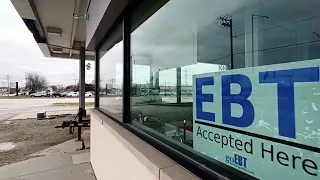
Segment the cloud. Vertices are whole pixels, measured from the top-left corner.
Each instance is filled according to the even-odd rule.
[[[42,53],[30,32],[9,0],[1,0],[0,5],[1,9],[0,13],[0,17],[9,17],[7,18],[0,18],[0,22],[1,26],[0,31],[0,79],[9,74],[12,78],[12,81],[16,81],[20,82],[24,80],[25,73],[30,72],[35,72],[40,74],[46,76],[50,84],[61,84],[65,85],[74,84],[75,80],[73,79],[79,79],[79,61],[75,60],[48,58],[44,57]],[[86,82],[89,83],[94,79],[94,68],[89,71],[86,71]],[[90,62],[93,67],[95,62]]]

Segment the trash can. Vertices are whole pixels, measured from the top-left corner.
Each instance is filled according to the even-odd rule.
[[[46,117],[46,112],[44,111],[40,111],[42,112],[38,112],[37,115],[37,120],[44,120]]]

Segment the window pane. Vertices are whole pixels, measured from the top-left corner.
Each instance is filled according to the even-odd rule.
[[[134,90],[131,99],[132,123],[136,126],[169,139],[201,156],[215,163],[224,164],[239,171],[260,179],[317,179],[320,175],[320,143],[320,121],[316,121],[320,115],[320,85],[319,80],[320,48],[320,0],[275,0],[267,1],[245,0],[229,0],[223,1],[203,0],[199,1],[189,0],[170,0],[149,18],[142,15],[140,21],[146,19],[138,28],[132,29],[131,42],[133,83]]]
[[[107,110],[115,114],[120,117],[122,117],[122,106],[123,102],[122,97],[123,97],[122,93],[123,85],[123,44],[121,32],[122,29],[120,25],[111,35],[104,44],[99,51],[100,59],[100,86],[99,107]]]

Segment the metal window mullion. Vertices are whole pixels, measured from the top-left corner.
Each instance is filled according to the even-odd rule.
[[[96,51],[96,56],[95,60],[96,58],[95,65],[95,108],[98,108],[99,107],[100,89],[100,59],[99,54],[97,49]]]
[[[131,64],[130,39],[130,27],[129,20],[127,15],[125,15],[123,21],[123,69],[124,67],[123,74],[123,122],[126,123],[131,123],[131,117],[130,104],[131,84]]]

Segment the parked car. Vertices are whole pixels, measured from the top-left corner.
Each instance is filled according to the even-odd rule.
[[[47,90],[46,92],[48,97],[52,96],[53,97],[54,92],[50,90]]]
[[[54,97],[61,97],[61,93],[57,92],[53,92],[51,96]]]
[[[61,94],[60,92],[60,97],[66,97],[67,93],[68,92],[62,92]]]
[[[66,97],[75,97],[79,96],[79,93],[77,92],[70,92],[66,94]]]
[[[85,92],[85,97],[92,97],[93,95],[93,93],[91,92]]]
[[[169,96],[171,94],[167,92],[161,92],[160,91],[159,96]]]
[[[18,95],[19,96],[25,95],[25,93],[21,92],[19,92]]]
[[[29,96],[34,93],[37,93],[33,91],[28,91],[30,92],[26,92],[25,95]]]
[[[31,97],[47,97],[48,96],[46,91],[40,91],[42,92],[31,93],[30,96]]]

